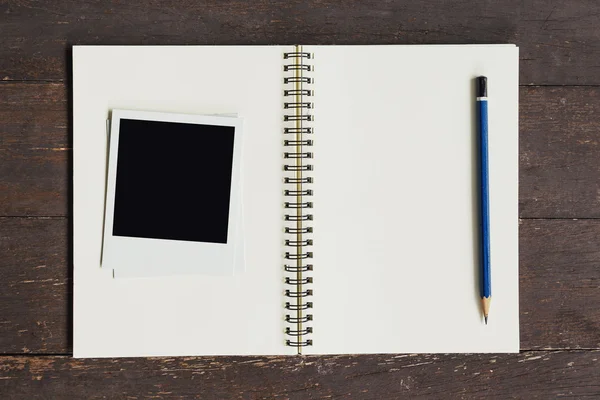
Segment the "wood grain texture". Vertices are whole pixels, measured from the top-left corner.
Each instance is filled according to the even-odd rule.
[[[387,399],[410,398],[445,399],[452,398],[475,399],[493,399],[498,398],[545,399],[553,397],[594,398],[600,395],[600,352],[549,352],[543,351],[509,355],[384,355],[297,357],[207,357],[132,359],[99,359],[79,360],[66,357],[0,357],[0,394],[3,399],[101,399],[105,398],[134,399],[187,399],[191,398],[214,399],[330,399],[334,398]]]
[[[36,218],[0,218],[0,281],[2,285],[0,292],[0,353],[66,353],[71,348],[72,270],[70,259],[68,220],[62,218],[58,219]]]
[[[600,348],[600,258],[600,220],[521,220],[520,225],[519,239],[520,257],[520,319],[521,345],[522,349],[577,348]]]
[[[0,3],[0,80],[62,80],[67,78],[66,54],[72,44],[368,44],[515,43],[521,47],[521,84],[558,85],[572,84],[587,85],[600,83],[598,71],[600,28],[599,20],[600,6],[596,0],[580,0],[575,3],[546,0],[522,1],[518,0],[466,2],[461,0],[408,1],[404,0],[381,1],[283,0],[246,2],[242,0],[211,0],[200,2],[185,0],[117,2],[95,0],[50,2],[31,0],[8,0]]]
[[[521,218],[600,218],[600,87],[522,87],[520,93],[520,183],[519,204]],[[69,203],[71,142],[69,131],[67,92],[63,83],[6,83],[0,83],[0,176],[4,176],[0,184],[0,216],[67,216]]]
[[[52,216],[57,215],[64,216],[68,213],[70,141],[70,128],[65,84],[34,84],[24,83],[16,84],[0,83],[0,177],[0,215],[13,215],[30,216],[35,215]]]
[[[520,127],[520,164],[519,168],[520,186],[520,215],[524,217],[547,218],[600,218],[600,88],[561,87],[559,88],[521,88]]]
[[[600,220],[522,220],[520,227],[520,289],[521,349],[600,349],[600,248],[597,243],[600,232]],[[0,281],[4,282],[4,290],[0,292],[0,353],[71,353],[71,280],[68,222],[63,219],[0,218],[0,230],[2,237],[0,244]]]

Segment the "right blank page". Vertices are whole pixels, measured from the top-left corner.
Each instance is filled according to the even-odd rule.
[[[461,46],[306,46],[305,50],[314,53],[314,210],[314,297],[313,345],[306,353],[507,352],[519,352],[518,293],[518,48],[512,45]],[[489,115],[492,299],[488,326],[482,322],[479,290],[479,221],[477,137],[475,118],[474,78],[480,75],[488,76]]]

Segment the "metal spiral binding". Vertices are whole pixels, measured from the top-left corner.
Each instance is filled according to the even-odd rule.
[[[290,189],[284,190],[284,196],[291,199],[283,204],[289,212],[285,214],[285,222],[294,224],[285,227],[285,234],[290,236],[285,241],[285,246],[290,250],[285,252],[285,258],[290,264],[284,264],[284,271],[291,275],[285,277],[285,284],[294,287],[283,292],[291,300],[285,303],[285,309],[292,313],[285,315],[285,321],[293,326],[286,328],[285,333],[292,338],[285,341],[286,345],[296,347],[299,355],[303,352],[301,348],[312,345],[312,340],[306,337],[313,332],[313,328],[305,325],[313,320],[313,315],[309,313],[313,306],[312,302],[308,301],[314,292],[308,287],[313,281],[312,277],[303,275],[313,269],[313,265],[307,262],[314,257],[310,249],[314,241],[307,236],[313,232],[312,226],[305,226],[313,220],[313,215],[309,212],[313,207],[313,203],[310,199],[314,192],[306,186],[313,184],[313,177],[304,175],[314,170],[312,165],[306,162],[314,157],[311,149],[314,141],[305,137],[313,134],[313,128],[306,125],[314,119],[310,113],[313,108],[312,98],[313,94],[311,87],[313,79],[306,75],[314,69],[309,60],[313,58],[312,54],[303,51],[301,46],[295,46],[294,51],[284,53],[284,72],[291,74],[283,78],[284,88],[283,94],[286,98],[283,108],[291,113],[284,115],[284,158],[292,163],[284,165],[284,170],[291,175],[284,177],[284,184],[290,185]]]

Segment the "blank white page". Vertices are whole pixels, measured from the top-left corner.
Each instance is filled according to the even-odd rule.
[[[304,50],[314,53],[314,166],[314,249],[313,346],[306,353],[503,352],[517,352],[519,348],[518,301],[518,47],[504,45],[493,46],[306,46]],[[479,75],[488,76],[492,299],[488,326],[482,321],[479,290],[477,173],[474,80]]]
[[[74,357],[85,357],[192,355],[294,354],[296,349],[284,346],[282,245],[283,241],[282,127],[283,51],[290,51],[293,47],[111,46],[75,46],[73,57],[74,155]],[[242,158],[244,226],[246,273],[224,277],[193,275],[138,279],[113,279],[110,270],[100,269],[107,153],[106,120],[111,110],[116,108],[194,114],[236,114],[244,119],[244,137]],[[198,157],[202,157],[204,149],[198,149]],[[198,185],[203,185],[199,175]]]

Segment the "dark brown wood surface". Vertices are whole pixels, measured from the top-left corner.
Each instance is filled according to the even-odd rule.
[[[108,0],[47,2],[24,0],[8,0],[0,3],[0,281],[0,399],[147,398],[244,398],[249,399],[384,398],[600,398],[600,122],[600,3],[594,0],[554,1],[550,0],[465,2],[456,0],[408,1],[216,1],[168,1],[146,0],[128,3]],[[520,46],[520,286],[521,355],[376,355],[308,357],[215,357],[79,360],[71,359],[72,276],[70,218],[72,135],[70,130],[69,65],[71,44],[296,44],[462,43],[515,43]]]
[[[72,44],[301,44],[480,43],[518,43],[521,47],[521,84],[599,84],[598,59],[600,52],[598,22],[600,6],[596,0],[559,1],[543,0],[464,1],[460,0],[399,1],[265,0],[248,2],[240,0],[176,1],[139,0],[134,2],[90,1],[71,0],[56,2],[9,0],[0,5],[3,27],[0,37],[0,69],[3,78],[13,80],[48,80],[67,79],[65,49]]]
[[[281,357],[192,357],[137,359],[108,359],[84,360],[61,356],[47,357],[35,356],[31,357],[11,356],[2,357],[2,377],[13,398],[40,399],[166,398],[175,399],[201,398],[228,399],[327,399],[350,398],[379,400],[405,398],[445,399],[449,398],[482,399],[498,398],[545,399],[556,397],[575,398],[589,398],[600,390],[600,351],[537,351],[511,355],[392,355]]]

